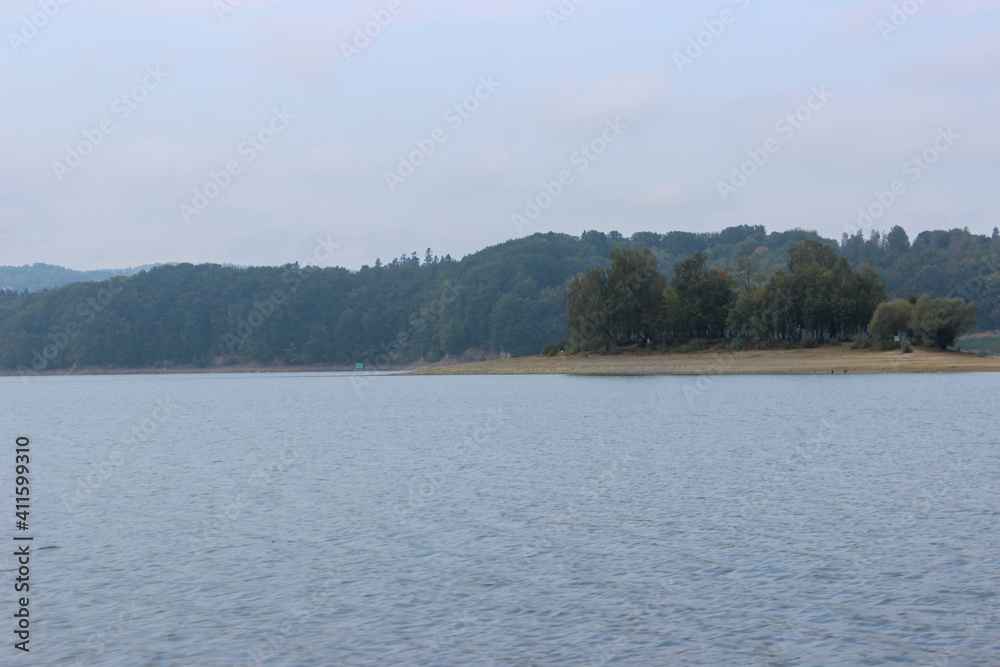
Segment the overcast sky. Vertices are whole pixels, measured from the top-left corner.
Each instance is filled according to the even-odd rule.
[[[536,231],[713,231],[745,222],[780,231],[800,226],[836,238],[859,225],[859,206],[876,215],[860,224],[867,231],[900,224],[913,236],[925,229],[961,227],[987,234],[1000,220],[1000,0],[714,1],[433,0],[302,2],[285,0],[4,0],[0,126],[0,264],[49,262],[83,270],[173,261],[279,264],[313,257],[352,268],[428,248],[456,257]]]

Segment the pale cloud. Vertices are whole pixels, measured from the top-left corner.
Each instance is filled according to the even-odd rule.
[[[683,181],[673,181],[666,183],[651,183],[639,187],[634,196],[633,201],[637,206],[655,208],[672,207],[687,203],[691,200],[691,196]]]
[[[511,164],[511,157],[508,151],[502,150],[493,150],[480,153],[476,157],[474,161],[474,167],[477,174],[484,176],[496,176],[505,173]]]
[[[339,172],[351,169],[356,163],[355,147],[352,143],[341,141],[328,141],[317,146],[310,151],[308,158],[309,162],[313,168],[326,172]]]
[[[651,111],[664,99],[667,89],[665,77],[661,74],[626,73],[609,76],[588,87],[576,81],[560,81],[539,95],[537,106],[539,119],[546,128],[553,132],[577,134],[602,124],[605,120],[619,116],[631,122],[637,122]]]
[[[963,88],[965,93],[980,96],[996,96],[1000,91],[1000,69],[997,65],[1000,61],[1000,30],[994,30],[972,41],[959,44],[919,59],[907,62],[897,67],[892,73],[890,83],[902,86],[922,88],[930,95],[953,94]]]
[[[270,20],[284,20],[275,11],[313,16],[328,26],[351,30],[371,20],[373,13],[385,10],[390,0],[331,1],[322,0],[144,0],[140,4],[130,0],[105,0],[99,3],[74,3],[74,9],[95,16],[104,16],[125,13],[152,16],[198,17],[207,16],[217,20],[221,29],[236,30],[241,22],[251,21],[266,14]],[[560,5],[574,0],[397,0],[402,8],[398,15],[400,21],[435,21],[443,19],[469,19],[482,20],[521,15],[538,15],[542,26],[545,11],[559,12]],[[575,4],[580,11],[601,5],[621,5],[636,4],[640,0],[577,0]]]
[[[832,4],[827,10],[829,19],[838,23],[848,34],[885,41],[885,33],[891,39],[904,31],[919,26],[921,18],[925,19],[924,29],[932,29],[943,20],[959,21],[1000,13],[1000,0],[951,0],[944,2],[910,0],[906,2],[899,0],[872,2],[868,0]]]
[[[883,41],[875,24],[902,1],[818,0],[814,3],[758,3],[712,44],[712,55],[678,77],[670,53],[711,13],[683,2],[588,0],[554,32],[544,17],[563,0],[403,0],[404,9],[360,57],[348,62],[338,46],[388,0],[329,1],[244,0],[220,21],[210,0],[95,0],[70,4],[20,53],[8,49],[0,63],[12,94],[0,103],[0,234],[0,263],[48,261],[83,269],[179,260],[274,264],[300,259],[321,235],[332,234],[342,246],[336,262],[352,267],[428,247],[457,257],[514,236],[509,215],[570,164],[571,153],[616,115],[629,125],[628,131],[554,202],[526,233],[591,229],[711,231],[732,224],[765,224],[770,230],[804,226],[837,238],[854,210],[897,175],[904,160],[928,144],[940,126],[951,126],[964,137],[882,222],[905,224],[912,237],[929,226],[969,222],[972,231],[990,232],[1000,209],[1000,129],[995,121],[1000,95],[1000,1],[927,2],[900,32]],[[246,136],[262,127],[274,106],[285,105],[297,115],[293,125],[189,226],[182,222],[177,207],[230,159]],[[109,103],[133,85],[145,66],[162,64],[171,77],[72,174],[57,182],[50,164],[108,112]],[[804,102],[811,86],[825,84],[835,95],[734,197],[721,202],[715,184],[775,130],[775,121]],[[394,194],[387,190],[383,173],[443,122],[442,112],[468,95],[480,76],[493,74],[503,84]],[[35,0],[0,7],[6,26],[17,26]]]
[[[925,6],[928,13],[935,14],[958,16],[964,16],[994,13],[1000,11],[1000,0],[950,0],[947,2],[927,2]]]

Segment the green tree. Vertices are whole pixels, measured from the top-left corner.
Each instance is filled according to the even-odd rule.
[[[979,302],[979,310],[981,317],[981,324],[992,329],[1000,329],[1000,271],[989,276],[984,282],[982,293]]]
[[[753,290],[757,285],[760,275],[761,262],[755,251],[733,256],[731,273],[738,282],[738,286],[740,290]]]
[[[666,330],[676,337],[692,337],[703,338],[723,335],[734,299],[732,278],[724,271],[707,268],[707,255],[700,251],[691,257],[676,263],[674,267],[674,278],[664,299],[661,320]]]
[[[814,263],[825,269],[832,269],[836,260],[836,256],[832,246],[809,238],[788,250],[789,257],[788,264],[789,271],[793,273]]]
[[[961,299],[933,298],[925,294],[919,298],[913,308],[911,327],[918,339],[925,344],[934,345],[943,350],[956,342],[958,338],[976,325],[976,303],[967,304]]]
[[[569,279],[566,286],[564,302],[566,309],[565,318],[569,339],[575,346],[583,346],[591,342],[607,344],[613,340],[613,334],[609,322],[616,306],[612,298],[605,269],[592,268]]]
[[[884,302],[878,305],[868,326],[869,333],[881,342],[892,341],[899,331],[908,331],[913,314],[913,305],[905,299],[896,299],[896,300]]]
[[[734,337],[765,338],[767,330],[760,316],[761,312],[761,300],[759,294],[748,290],[743,290],[738,295],[733,307],[730,311],[726,326]]]
[[[906,252],[910,247],[910,240],[905,230],[901,226],[895,225],[885,237],[887,244],[889,253],[894,256],[899,256]]]
[[[364,349],[364,334],[361,319],[353,309],[349,308],[341,313],[337,321],[334,332],[340,354],[353,358],[361,355]]]
[[[657,259],[647,247],[637,250],[622,248],[614,248],[610,254],[612,265],[607,271],[608,289],[616,307],[609,317],[613,336],[619,340],[643,339],[649,336],[651,316],[655,312],[666,286],[666,280],[657,270]]]
[[[653,317],[666,284],[665,278],[657,271],[657,259],[649,249],[614,248],[609,254],[613,265],[607,269],[591,269],[570,279],[567,284],[565,297],[567,330],[571,341],[578,346],[593,342],[605,345],[628,340],[643,339],[651,334]]]

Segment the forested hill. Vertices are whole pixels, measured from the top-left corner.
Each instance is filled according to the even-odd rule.
[[[729,268],[737,255],[753,255],[760,273],[770,274],[787,264],[789,248],[808,238],[834,245],[854,265],[870,262],[881,269],[891,298],[912,292],[980,301],[980,327],[1000,327],[1000,238],[973,235],[961,230],[922,233],[911,243],[899,227],[884,236],[844,238],[842,246],[804,230],[766,233],[761,226],[741,226],[714,233],[637,233],[628,239],[617,233],[586,232],[580,237],[556,233],[538,234],[487,248],[457,261],[437,259],[428,249],[423,263],[414,255],[352,272],[345,269],[297,266],[236,268],[210,264],[161,266],[130,277],[117,277],[97,283],[80,283],[38,293],[0,293],[0,367],[42,370],[79,366],[148,367],[280,361],[287,364],[368,362],[369,367],[423,358],[431,360],[476,349],[489,353],[533,354],[565,333],[563,296],[567,279],[588,268],[609,266],[612,248],[652,248],[667,276],[676,261],[704,251],[712,267]]]
[[[35,263],[31,265],[13,266],[0,266],[0,289],[34,292],[51,289],[78,282],[95,282],[121,275],[134,275],[140,271],[149,269],[158,265],[147,265],[122,269],[105,269],[80,271],[43,263]]]

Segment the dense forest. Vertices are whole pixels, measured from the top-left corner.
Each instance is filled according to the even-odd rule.
[[[886,287],[870,262],[857,271],[830,246],[814,240],[805,240],[788,251],[787,271],[779,270],[762,284],[753,253],[734,258],[735,276],[721,269],[708,269],[706,255],[700,252],[675,264],[671,281],[657,269],[658,261],[649,249],[614,248],[611,252],[612,267],[605,269],[593,268],[568,280],[566,291],[567,336],[544,347],[541,354],[585,351],[616,352],[627,345],[682,351],[705,349],[711,339],[724,339],[732,350],[763,347],[833,344],[849,341],[856,347],[903,348],[903,352],[912,352],[912,342],[946,349],[976,324],[976,304],[968,304],[961,298],[934,298],[929,295],[886,301]]]
[[[121,269],[104,269],[80,271],[43,263],[36,263],[31,265],[15,266],[0,266],[0,289],[34,292],[51,289],[78,282],[93,282],[105,280],[120,275],[133,275],[143,270],[147,270],[159,265],[146,265]]]
[[[979,328],[1000,328],[1000,233],[982,237],[963,230],[924,232],[911,242],[903,229],[830,241],[806,230],[767,233],[763,227],[746,225],[709,233],[642,232],[626,237],[615,232],[586,231],[579,237],[551,232],[512,240],[455,260],[437,257],[428,249],[421,260],[416,253],[355,271],[290,264],[282,267],[242,267],[182,264],[162,266],[97,282],[83,282],[41,292],[0,291],[0,368],[46,370],[78,366],[121,367],[204,366],[244,362],[297,364],[369,362],[369,367],[467,354],[537,354],[545,344],[566,336],[566,290],[589,269],[612,269],[612,251],[649,249],[650,263],[664,277],[661,286],[681,308],[694,293],[687,289],[707,276],[731,282],[737,308],[748,284],[762,289],[781,272],[788,277],[789,251],[812,240],[827,263],[831,252],[840,275],[867,280],[880,275],[886,291],[872,296],[877,300],[926,294],[978,302]],[[708,337],[725,333],[717,316],[682,332],[675,310],[671,321],[666,310],[659,324],[679,336]],[[850,335],[868,321],[859,313],[835,322],[816,322],[816,334]]]

